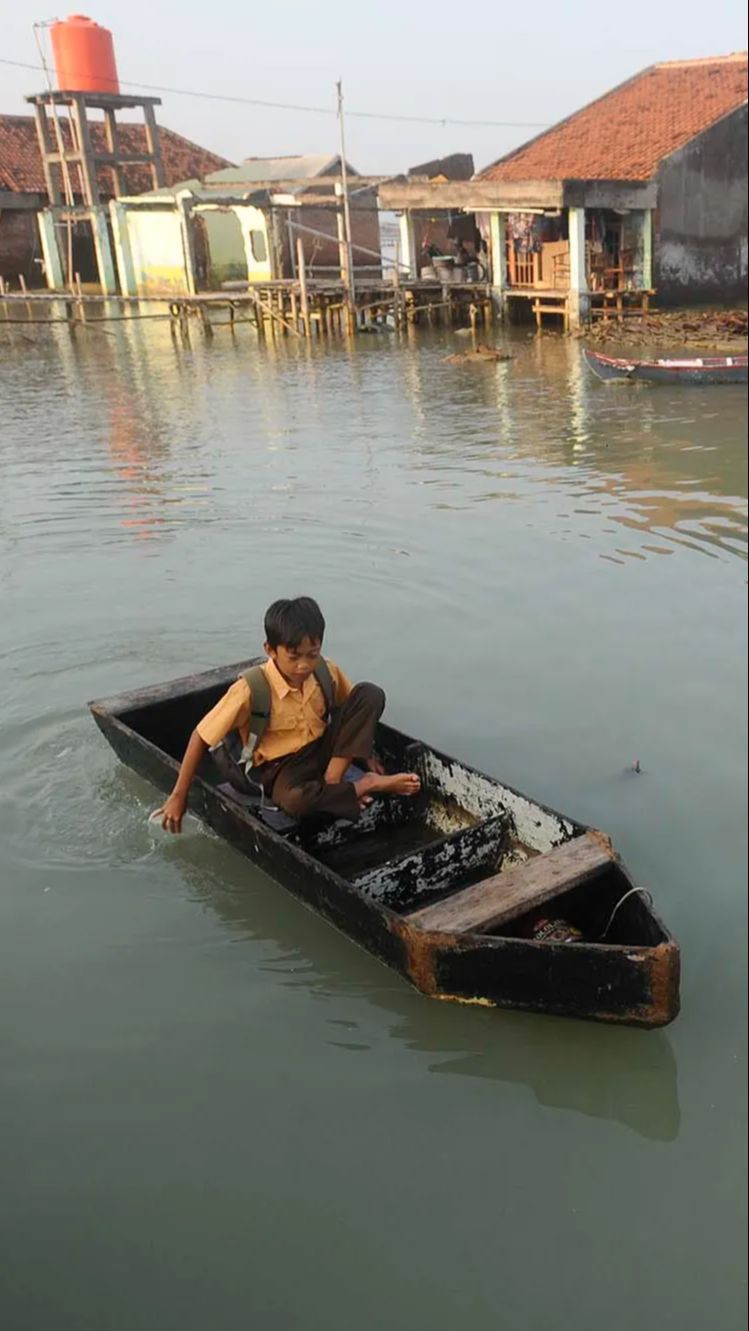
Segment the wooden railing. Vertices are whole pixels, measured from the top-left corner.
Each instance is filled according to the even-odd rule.
[[[507,246],[507,279],[509,287],[564,292],[569,290],[571,265],[568,241],[544,242],[539,252],[517,251],[512,243]],[[586,271],[589,291],[635,289],[641,279],[634,251],[622,249],[615,255],[608,252],[593,253],[590,246],[586,244]]]
[[[518,252],[512,245],[508,246],[507,257],[507,271],[508,285],[512,287],[564,291],[569,289],[570,275],[569,242],[552,242],[542,245],[540,252]]]
[[[532,252],[525,253],[516,251],[512,244],[508,247],[507,262],[507,268],[509,285],[523,287],[534,287],[540,284],[541,275],[540,254]]]

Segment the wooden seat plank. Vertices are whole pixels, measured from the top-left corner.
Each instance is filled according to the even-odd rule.
[[[603,834],[591,831],[528,861],[462,889],[451,896],[406,916],[407,923],[422,930],[452,933],[481,933],[504,924],[594,876],[613,862],[615,855],[611,844]]]

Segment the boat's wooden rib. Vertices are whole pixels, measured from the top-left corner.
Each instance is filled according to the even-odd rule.
[[[456,873],[474,876],[501,861],[509,835],[509,817],[503,814],[435,840],[432,844],[396,857],[382,865],[354,876],[352,882],[354,887],[368,897],[386,905],[395,905],[401,911],[417,905],[418,901],[431,900],[445,892],[453,892],[457,886]]]
[[[452,895],[406,916],[408,923],[423,930],[450,933],[482,933],[495,929],[593,878],[609,867],[614,859],[614,852],[608,839],[601,833],[591,831],[547,852],[456,892]]]

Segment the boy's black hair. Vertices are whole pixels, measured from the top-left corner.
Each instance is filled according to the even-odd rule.
[[[276,600],[267,610],[264,623],[266,640],[270,647],[275,648],[282,646],[295,649],[305,637],[318,642],[322,642],[325,630],[325,621],[321,611],[315,600],[309,597],[299,597],[291,599]]]

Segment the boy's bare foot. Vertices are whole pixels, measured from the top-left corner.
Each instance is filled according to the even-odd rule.
[[[365,795],[374,793],[406,796],[410,797],[418,794],[421,788],[420,778],[414,773],[400,773],[392,775],[388,775],[371,772],[358,780],[355,784],[356,793],[359,798]]]

